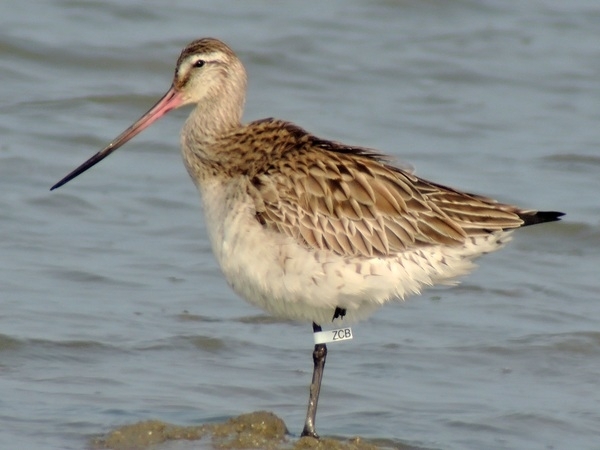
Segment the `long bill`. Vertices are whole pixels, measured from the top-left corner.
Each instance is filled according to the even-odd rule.
[[[170,111],[177,108],[183,104],[183,95],[172,86],[162,98],[147,112],[103,149],[94,155],[50,188],[50,190],[57,189],[95,165],[149,126]]]

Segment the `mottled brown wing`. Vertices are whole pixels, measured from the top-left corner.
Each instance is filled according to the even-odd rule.
[[[483,197],[463,193],[422,180],[407,172],[392,167],[365,149],[344,147],[328,141],[319,141],[318,146],[314,142],[280,155],[272,163],[267,172],[257,174],[251,179],[250,194],[255,200],[257,217],[264,225],[293,237],[303,244],[313,248],[330,250],[344,256],[386,256],[416,247],[440,244],[459,245],[469,236],[488,233],[497,230],[519,227],[523,222],[516,213],[516,209]]]

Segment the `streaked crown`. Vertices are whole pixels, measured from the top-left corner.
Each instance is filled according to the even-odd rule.
[[[232,50],[225,43],[213,38],[203,38],[192,42],[185,47],[178,58],[173,83],[173,87],[185,94],[185,103],[200,103],[209,99],[213,101],[226,101],[243,106],[246,88],[246,72],[241,62]]]

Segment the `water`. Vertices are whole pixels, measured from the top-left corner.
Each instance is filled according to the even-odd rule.
[[[600,449],[599,203],[600,179],[600,9],[594,1],[425,1],[235,2],[181,0],[169,6],[159,1],[31,1],[0,4],[0,326],[0,448],[85,448],[90,437],[148,417],[181,424],[207,423],[262,408],[282,416],[294,434],[301,430],[310,375],[311,327],[271,320],[233,295],[220,275],[207,243],[197,195],[178,155],[178,132],[187,112],[175,112],[81,178],[51,194],[47,188],[136,120],[168,88],[178,51],[193,38],[215,35],[230,44],[247,64],[250,80],[246,119],[274,116],[291,120],[321,136],[379,149],[415,166],[421,176],[527,207],[562,210],[568,214],[564,222],[520,231],[508,248],[480,260],[481,268],[455,288],[430,291],[403,304],[388,305],[369,320],[353,327],[355,340],[331,346],[318,417],[318,430],[325,435],[378,437],[420,446],[448,449]]]

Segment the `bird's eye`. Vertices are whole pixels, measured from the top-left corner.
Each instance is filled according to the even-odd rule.
[[[204,66],[205,65],[205,61],[200,59],[200,60],[195,61],[193,65],[194,68],[200,68]]]

